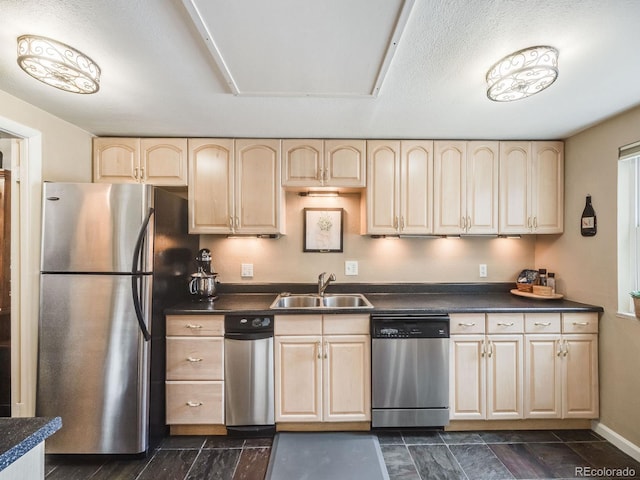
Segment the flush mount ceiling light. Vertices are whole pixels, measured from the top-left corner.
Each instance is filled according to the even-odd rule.
[[[84,94],[96,93],[99,89],[100,68],[91,58],[66,44],[44,37],[33,35],[18,36],[17,50],[18,56],[17,60],[20,67],[27,73],[38,80],[59,89],[70,92]]]
[[[550,46],[535,46],[515,52],[505,57],[492,66],[488,72],[486,78],[488,86],[487,93],[488,98],[494,101],[504,102],[522,99],[540,92],[550,86],[556,79],[558,75],[558,51]]]

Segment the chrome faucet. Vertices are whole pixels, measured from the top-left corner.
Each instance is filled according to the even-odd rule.
[[[320,296],[324,296],[324,293],[326,289],[331,281],[336,281],[336,279],[335,274],[331,273],[329,277],[325,280],[325,278],[326,272],[324,272],[319,275],[318,280],[318,295]]]

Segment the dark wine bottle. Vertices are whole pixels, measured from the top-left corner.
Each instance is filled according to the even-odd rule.
[[[595,236],[597,232],[597,220],[595,212],[592,205],[591,199],[591,195],[586,195],[586,203],[581,218],[581,236]]]

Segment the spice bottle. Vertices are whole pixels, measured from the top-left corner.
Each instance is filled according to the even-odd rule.
[[[541,286],[547,286],[547,270],[545,269],[539,269],[538,272],[538,284]]]
[[[551,288],[551,293],[554,294],[556,293],[556,284],[555,273],[549,271],[547,281],[547,286]]]

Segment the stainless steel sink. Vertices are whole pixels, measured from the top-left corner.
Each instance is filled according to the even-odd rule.
[[[373,306],[362,294],[335,294],[323,296],[312,294],[279,294],[269,308],[275,309],[348,309],[373,308]]]
[[[347,295],[349,294],[338,294],[334,295],[327,295],[323,297],[322,302],[324,307],[331,308],[372,308],[373,306],[363,295],[355,294]]]

